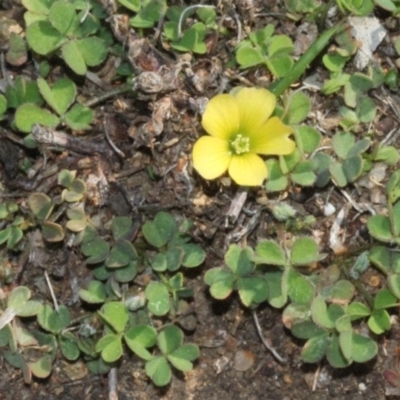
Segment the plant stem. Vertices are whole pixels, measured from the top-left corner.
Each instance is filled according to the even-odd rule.
[[[299,59],[295,64],[291,71],[282,79],[273,83],[268,89],[278,97],[285,92],[295,81],[297,81],[311,63],[320,53],[324,49],[335,34],[344,27],[343,21],[339,23],[322,33],[320,37],[315,41]]]

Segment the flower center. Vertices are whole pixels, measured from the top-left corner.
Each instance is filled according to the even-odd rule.
[[[237,134],[230,142],[230,148],[233,153],[237,155],[238,155],[249,152],[250,148],[250,141],[249,137],[245,137],[241,134]]]

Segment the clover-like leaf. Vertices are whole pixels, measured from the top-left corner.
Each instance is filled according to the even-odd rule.
[[[50,356],[46,355],[44,355],[38,360],[34,362],[30,363],[28,363],[29,367],[30,370],[35,377],[43,379],[48,377],[50,375],[52,368],[52,360]]]
[[[76,14],[74,5],[66,1],[61,0],[57,0],[51,5],[49,13],[49,20],[53,27],[62,35],[66,35],[71,28],[76,17]]]
[[[100,340],[96,343],[95,350],[100,353],[103,360],[109,363],[115,362],[121,357],[123,353],[122,344],[121,338],[117,335],[113,334],[108,334],[99,339]]]
[[[41,108],[34,104],[30,103],[26,103],[17,108],[15,116],[15,123],[17,128],[22,132],[26,133],[30,133],[32,129],[33,125],[38,124],[53,128],[59,124],[59,118],[47,110]]]
[[[212,296],[216,299],[221,300],[225,299],[232,293],[234,284],[236,280],[236,278],[232,272],[224,268],[218,267],[217,268],[213,268],[207,271],[204,278],[205,283],[210,286],[210,292]]]
[[[117,241],[121,239],[125,239],[129,240],[129,237],[131,233],[133,225],[132,220],[131,218],[124,216],[118,216],[113,219],[111,226],[112,231],[114,240]]]
[[[266,161],[266,164],[269,176],[265,184],[265,187],[268,192],[279,192],[285,190],[289,183],[288,177],[282,173],[278,160],[271,158]]]
[[[368,230],[371,236],[385,243],[389,243],[393,241],[393,237],[391,231],[391,224],[389,218],[385,216],[381,215],[374,215],[370,217],[367,223]]]
[[[316,336],[311,337],[305,344],[301,352],[301,357],[304,362],[309,363],[315,363],[321,360],[324,356],[327,350],[329,342],[329,333],[323,333]]]
[[[172,373],[169,365],[166,358],[163,356],[154,357],[154,358],[146,363],[145,368],[146,373],[151,379],[156,386],[163,386],[167,385],[170,381]]]
[[[256,248],[257,262],[270,265],[284,266],[286,263],[286,258],[284,252],[280,246],[274,241],[270,240],[263,240],[257,244]]]
[[[105,301],[106,297],[106,290],[103,284],[100,282],[96,280],[92,280],[89,284],[87,290],[81,289],[79,291],[79,295],[81,299],[90,304],[101,304]]]
[[[170,309],[170,300],[168,291],[166,287],[163,283],[159,282],[151,281],[147,286],[145,290],[146,299],[148,300],[148,308],[150,312],[157,316],[162,316],[168,313]]]
[[[249,307],[254,304],[259,304],[265,301],[268,297],[268,283],[263,277],[259,276],[251,276],[238,279],[237,284],[237,289],[239,293],[239,296],[242,302],[245,306]]]
[[[190,244],[185,244],[181,246],[184,252],[184,256],[182,261],[182,265],[185,267],[190,268],[197,267],[202,264],[205,259],[206,255],[205,251],[199,246],[195,244],[192,244],[188,243]]]
[[[157,338],[157,342],[158,346],[164,355],[169,354],[180,347],[183,341],[184,336],[182,331],[175,325],[170,324],[164,326],[160,331]]]
[[[137,259],[137,254],[135,249],[131,242],[126,240],[122,239],[118,241],[111,249],[110,253],[105,263],[108,268],[117,268],[122,267],[128,265],[132,261]]]
[[[194,344],[184,344],[172,352],[167,356],[168,361],[176,368],[181,371],[185,372],[189,371],[193,369],[193,365],[191,361],[195,360],[199,357],[200,353],[198,346]]]
[[[52,26],[50,22],[46,20],[42,21],[39,20],[32,23],[27,27],[26,34],[27,40],[30,47],[37,53],[44,56],[48,55],[56,50],[65,42],[66,38],[57,30]]]
[[[99,263],[103,261],[108,257],[110,249],[108,242],[101,238],[96,236],[92,240],[84,241],[81,246],[81,250],[84,255],[89,258],[85,261],[89,264],[95,264]]]
[[[372,332],[378,335],[390,330],[391,326],[390,316],[388,312],[385,310],[381,309],[373,312],[368,320],[368,326]]]
[[[44,239],[49,242],[58,242],[63,240],[65,235],[63,228],[59,224],[49,221],[44,221],[42,225],[42,234]]]
[[[315,287],[313,283],[306,277],[295,270],[291,268],[290,271],[288,284],[289,286],[288,290],[288,294],[292,301],[297,304],[310,304],[315,295]]]
[[[58,311],[54,310],[50,305],[44,305],[41,309],[37,316],[38,322],[42,328],[48,331],[56,334],[59,333],[68,326],[71,320],[70,312],[67,307],[63,306],[59,306]]]
[[[147,349],[155,345],[157,338],[157,334],[156,330],[152,327],[147,325],[136,325],[130,329],[124,334],[124,338],[129,348],[137,355],[141,358],[148,361],[152,359],[153,356],[151,354]]]
[[[46,101],[53,109],[57,114],[61,116],[66,113],[68,109],[74,101],[77,93],[75,84],[70,79],[64,78],[58,80],[51,86],[43,79],[39,77],[38,82],[39,90]]]
[[[159,212],[156,216],[153,221],[148,221],[144,224],[142,228],[143,234],[147,242],[153,246],[159,248],[165,246],[172,237],[177,231],[177,226],[174,218],[169,213],[163,212]]]
[[[240,276],[245,276],[253,272],[255,267],[253,260],[253,252],[250,247],[242,248],[235,244],[230,246],[224,258],[227,265],[235,275]]]
[[[352,341],[353,339],[352,354],[352,358],[355,362],[364,363],[370,360],[375,357],[378,351],[378,347],[375,341],[372,340],[372,339],[353,332]]]
[[[318,246],[316,242],[312,238],[308,237],[303,237],[296,240],[293,245],[291,251],[290,256],[290,260],[291,264],[295,266],[299,266],[308,265],[312,263],[317,262],[324,258],[324,255],[318,254]]]
[[[311,102],[309,98],[305,93],[301,92],[296,92],[290,96],[288,109],[289,121],[289,125],[298,124],[308,117],[311,107]],[[269,54],[270,54],[271,49],[270,47]]]
[[[128,309],[120,302],[115,301],[104,304],[98,314],[118,333],[123,332],[125,328],[129,318]]]

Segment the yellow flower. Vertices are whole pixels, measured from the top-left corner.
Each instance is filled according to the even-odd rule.
[[[227,171],[231,177],[238,185],[247,186],[258,186],[267,178],[268,172],[264,160],[257,154],[268,155],[284,155],[292,153],[295,148],[295,142],[288,137],[293,131],[291,127],[284,125],[278,117],[270,117],[276,107],[276,97],[266,89],[258,88],[241,88],[232,93],[218,95],[211,99],[207,105],[202,120],[202,126],[210,136],[203,136],[195,144],[193,150],[193,166],[204,179],[215,179]]]

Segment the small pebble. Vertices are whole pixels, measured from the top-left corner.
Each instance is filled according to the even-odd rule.
[[[367,387],[366,387],[365,383],[359,383],[358,387],[361,392],[362,392],[366,391]]]

